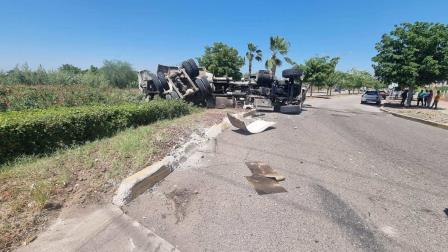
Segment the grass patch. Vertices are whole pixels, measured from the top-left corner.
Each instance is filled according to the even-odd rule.
[[[10,248],[16,246],[36,233],[48,219],[49,210],[45,210],[44,206],[47,201],[55,201],[68,206],[101,202],[105,200],[110,201],[113,192],[121,180],[167,155],[173,147],[181,143],[196,129],[202,129],[212,124],[209,119],[204,119],[208,113],[201,109],[195,109],[193,114],[175,119],[159,121],[148,126],[127,129],[111,137],[87,143],[81,146],[74,146],[43,157],[27,156],[20,158],[11,163],[0,165],[0,248]],[[222,119],[222,115],[213,117],[213,124]]]

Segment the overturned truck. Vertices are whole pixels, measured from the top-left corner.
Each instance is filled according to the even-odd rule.
[[[193,59],[185,60],[180,66],[172,66],[158,65],[156,74],[146,70],[139,71],[138,76],[139,88],[150,100],[157,96],[166,99],[182,99],[195,104],[205,106],[209,108],[215,108],[236,107],[276,111],[284,113],[300,113],[305,99],[306,89],[302,87],[302,79],[303,73],[297,69],[287,69],[282,72],[283,79],[277,80],[270,71],[264,70],[257,71],[258,73],[240,81],[236,81],[228,77],[217,77],[203,68],[200,68]]]

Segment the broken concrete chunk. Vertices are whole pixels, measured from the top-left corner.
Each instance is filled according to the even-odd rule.
[[[256,161],[254,162],[246,162],[247,167],[249,168],[252,173],[252,176],[246,176],[246,179],[251,182],[254,188],[259,195],[275,193],[288,192],[277,182],[285,180],[285,177],[281,175],[270,167],[267,163]]]
[[[253,185],[256,192],[260,195],[278,193],[287,192],[285,188],[284,188],[278,183],[274,180],[263,176],[253,175],[251,176],[246,176],[246,179]]]
[[[275,179],[277,181],[281,181],[285,180],[285,177],[274,170],[267,164],[263,162],[257,161],[253,162],[246,162],[247,167],[251,170],[252,174],[255,175],[263,176],[269,178]]]
[[[251,123],[247,124],[242,115],[228,113],[228,118],[231,124],[235,127],[249,133],[254,134],[260,133],[273,126],[277,123],[272,122],[261,120],[257,120]]]

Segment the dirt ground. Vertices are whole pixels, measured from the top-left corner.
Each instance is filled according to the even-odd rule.
[[[410,108],[405,108],[399,105],[399,101],[394,100],[388,101],[384,105],[384,107],[392,112],[421,119],[428,120],[438,123],[448,125],[448,102],[442,101],[439,102],[438,109],[433,109],[414,106],[408,107]]]
[[[96,141],[85,145],[59,152],[47,157],[25,159],[16,163],[0,169],[0,251],[10,251],[17,247],[33,241],[49,222],[58,216],[62,208],[84,207],[111,202],[112,196],[122,179],[156,161],[165,156],[176,147],[187,141],[192,133],[203,134],[205,129],[221,121],[225,114],[224,110],[208,110],[172,120],[160,122],[147,126],[126,130],[113,137]]]

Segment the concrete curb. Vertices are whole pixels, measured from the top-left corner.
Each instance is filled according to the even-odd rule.
[[[448,130],[448,125],[443,124],[439,123],[429,120],[422,119],[410,116],[404,115],[390,111],[390,110],[382,108],[379,109],[384,112],[389,113],[395,116],[413,121],[422,123],[440,128]]]
[[[81,214],[77,211],[64,217],[59,217],[44,233],[40,234],[36,240],[25,247],[18,248],[17,251],[23,252],[34,251],[106,251],[110,252],[119,251],[152,251],[156,252],[165,251],[179,251],[177,248],[126,214],[119,207],[109,204],[97,209],[93,210],[81,210]]]
[[[179,148],[175,149],[172,153],[161,160],[124,179],[121,183],[114,195],[112,203],[120,207],[128,203],[163,179],[183,163],[189,159],[189,158],[194,152],[213,140],[226,128],[230,125],[226,116],[221,123],[214,125],[206,130],[204,138],[194,133],[191,137],[191,140],[186,143]]]

